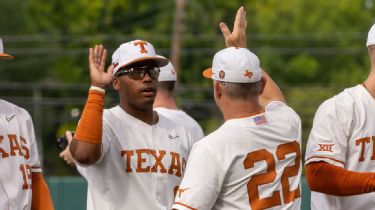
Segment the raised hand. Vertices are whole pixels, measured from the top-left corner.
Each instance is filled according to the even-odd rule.
[[[247,28],[246,12],[243,6],[238,9],[234,23],[233,29],[232,33],[224,22],[221,22],[219,25],[224,37],[225,41],[226,47],[239,47],[246,48],[247,46],[246,28]]]
[[[89,49],[89,68],[91,83],[91,85],[96,86],[102,88],[104,88],[112,82],[112,73],[113,69],[111,65],[108,69],[106,73],[105,70],[105,63],[106,59],[107,51],[103,46],[104,45],[95,45],[95,47]]]

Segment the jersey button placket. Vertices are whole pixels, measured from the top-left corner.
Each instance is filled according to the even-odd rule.
[[[155,150],[154,130],[154,128],[156,126],[150,126],[148,130],[149,140],[150,138],[149,145],[150,143],[149,148],[151,150]],[[153,186],[153,196],[154,198],[157,202],[158,204],[157,193],[157,178],[156,173],[154,173],[150,171],[150,175],[152,176]],[[150,164],[151,169],[152,167],[155,162],[156,161],[152,159],[152,154],[149,155],[150,160],[149,162]]]
[[[155,190],[155,197],[159,205],[160,210],[161,209],[166,209],[167,204],[166,197],[166,190],[165,186],[167,185],[166,181],[166,177],[164,174],[160,173],[159,169],[157,169],[157,172],[153,173]],[[152,128],[151,132],[152,134],[152,138],[153,148],[156,153],[158,156],[161,148],[159,136],[160,136],[159,132],[158,125],[153,125]],[[153,158],[152,163],[152,165],[156,164],[156,162],[155,158]]]

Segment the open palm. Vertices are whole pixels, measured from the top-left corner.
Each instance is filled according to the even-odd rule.
[[[99,87],[104,88],[111,83],[112,79],[113,66],[111,65],[108,69],[106,73],[105,68],[105,63],[106,59],[107,51],[102,45],[95,45],[95,47],[89,49],[89,68],[91,83],[91,85]]]

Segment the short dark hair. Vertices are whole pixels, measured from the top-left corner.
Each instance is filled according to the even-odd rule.
[[[262,80],[260,80],[260,81],[252,83],[237,83],[225,82],[221,82],[225,87],[224,89],[227,94],[229,98],[235,99],[248,100],[252,98],[257,97],[260,95],[262,86]]]
[[[171,92],[174,90],[175,85],[175,81],[160,81],[159,80],[158,85],[159,90],[167,90]]]

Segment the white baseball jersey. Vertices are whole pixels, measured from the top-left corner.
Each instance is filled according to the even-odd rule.
[[[31,204],[32,192],[31,187],[32,181],[31,172],[41,172],[39,159],[33,125],[31,117],[26,110],[3,100],[0,100],[0,210],[27,210],[31,209]]]
[[[87,181],[93,204],[93,209],[97,210],[132,209],[142,210],[143,209],[157,209],[170,210],[174,200],[174,193],[178,188],[185,170],[188,155],[193,144],[190,133],[185,131],[184,127],[161,115],[159,115],[158,123],[154,125],[149,125],[128,114],[121,107],[117,106],[113,108],[104,110],[103,121],[103,132],[102,155],[99,161],[95,164],[84,168]]]
[[[92,188],[88,187],[87,190],[86,206],[86,210],[94,210],[94,206],[90,190],[92,190]],[[81,175],[83,177],[87,180],[86,175],[86,169],[82,167],[79,167],[77,164],[76,167],[77,170]]]
[[[190,131],[193,141],[195,142],[203,138],[204,134],[202,129],[198,123],[190,116],[185,112],[183,110],[169,109],[161,107],[156,107],[158,108],[154,108],[154,110],[163,115],[183,125],[187,131]]]
[[[301,163],[301,124],[299,116],[289,107],[284,103],[275,101],[266,106],[265,112],[254,116],[226,121],[221,127],[201,140],[194,144],[188,162],[184,178],[178,190],[173,208],[183,210],[200,209],[198,210],[219,209],[232,210],[245,209],[300,209],[301,200],[300,189]]]
[[[354,87],[346,89],[339,94],[321,104],[315,115],[312,129],[309,138],[306,150],[306,164],[313,162],[323,161],[346,169],[351,171],[364,172],[375,172],[375,101],[366,89],[361,84]],[[316,192],[312,192],[311,197],[311,203],[312,209],[329,209],[333,210],[338,209],[342,210],[349,209],[375,209],[375,193],[371,193],[353,196],[343,196],[345,197],[327,195]]]

